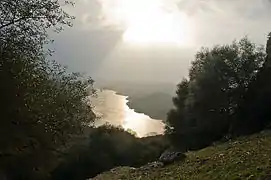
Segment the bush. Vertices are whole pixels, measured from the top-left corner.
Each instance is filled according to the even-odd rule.
[[[160,155],[168,146],[168,144],[162,136],[158,136],[142,138],[137,138],[133,135],[127,132],[123,129],[119,127],[115,127],[110,125],[107,125],[96,128],[90,129],[90,133],[89,137],[86,137],[81,145],[74,145],[66,155],[62,157],[62,162],[58,168],[54,171],[53,175],[54,179],[58,180],[65,179],[72,179],[83,180],[94,176],[101,172],[109,170],[117,166],[129,166],[138,167],[143,165],[149,162],[157,160]]]

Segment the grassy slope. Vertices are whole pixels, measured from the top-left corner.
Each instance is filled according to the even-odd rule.
[[[191,180],[195,179],[199,180],[226,179],[232,180],[247,179],[258,179],[271,173],[271,133],[270,131],[264,132],[247,137],[240,138],[234,141],[209,147],[199,151],[187,153],[187,158],[185,162],[178,162],[172,165],[161,168],[149,170],[144,170],[121,167],[109,172],[104,173],[93,179],[96,180],[167,180],[181,180],[187,179]]]

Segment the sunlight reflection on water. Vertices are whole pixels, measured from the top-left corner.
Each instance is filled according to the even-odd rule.
[[[163,134],[164,130],[164,125],[162,121],[153,119],[146,115],[142,113],[138,113],[128,107],[127,102],[127,96],[118,95],[115,91],[107,90],[98,91],[98,98],[91,98],[91,101],[94,106],[94,111],[100,118],[95,124],[98,126],[107,123],[114,125],[123,127],[125,130],[130,129],[137,133],[137,137],[142,137],[150,135],[159,134]]]

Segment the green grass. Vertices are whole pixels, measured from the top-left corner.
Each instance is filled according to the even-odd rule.
[[[96,180],[181,180],[228,180],[242,180],[240,179],[257,180],[270,174],[271,174],[271,131],[268,131],[246,137],[240,138],[234,141],[227,142],[223,144],[219,144],[197,151],[187,153],[187,158],[184,162],[180,162],[161,168],[148,170],[134,169],[127,167],[120,167],[108,172],[106,172],[93,179]]]

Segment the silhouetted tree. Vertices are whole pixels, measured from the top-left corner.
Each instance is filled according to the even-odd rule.
[[[69,74],[66,70],[56,63],[50,63],[40,57],[33,59],[20,55],[19,57],[15,56],[0,61],[1,66],[0,75],[0,80],[2,84],[0,88],[1,109],[0,134],[0,150],[1,154],[0,159],[0,165],[8,171],[15,177],[18,171],[18,178],[27,179],[31,179],[26,173],[32,174],[33,169],[35,169],[33,173],[41,173],[42,168],[52,168],[47,163],[54,163],[57,161],[49,161],[48,155],[54,155],[62,145],[70,139],[71,135],[79,134],[83,126],[94,120],[94,116],[88,103],[87,97],[91,94],[87,90],[92,88],[92,79],[85,79],[79,74],[75,73]],[[32,179],[41,179],[39,176]]]
[[[244,38],[237,42],[234,42],[230,45],[215,46],[214,48],[210,49],[205,48],[196,54],[196,60],[192,62],[192,66],[189,73],[189,81],[185,82],[186,86],[178,86],[177,97],[173,99],[176,109],[171,111],[168,117],[168,121],[173,130],[173,134],[179,134],[179,145],[193,149],[203,147],[220,138],[227,134],[230,126],[232,117],[236,110],[240,101],[247,90],[249,83],[255,78],[257,73],[264,62],[265,54],[262,47],[259,47],[252,43],[246,38]],[[176,105],[176,99],[178,100]]]
[[[0,0],[0,80],[1,84],[0,89],[0,156],[0,171],[6,173],[9,179],[49,179],[49,172],[57,165],[57,157],[63,146],[73,136],[79,134],[84,126],[94,120],[94,115],[88,103],[88,97],[92,92],[93,79],[87,79],[76,73],[69,73],[57,63],[46,60],[47,53],[44,50],[44,44],[50,41],[46,31],[54,26],[57,31],[64,25],[70,25],[70,19],[73,18],[63,11],[58,1],[52,0]]]
[[[187,113],[186,101],[188,100],[189,88],[189,81],[185,79],[183,79],[183,81],[177,86],[177,90],[176,92],[177,96],[173,98],[173,103],[175,107],[175,109],[170,110],[168,113],[166,130],[166,134],[168,134],[173,144],[178,145],[178,142],[180,142],[180,138],[186,134],[186,131],[191,127],[186,120],[187,116],[186,111]]]
[[[231,133],[235,135],[239,135],[252,133],[263,129],[269,126],[271,121],[271,86],[270,82],[271,72],[271,41],[270,32],[266,46],[266,53],[267,55],[263,67],[259,71],[257,75],[254,79],[249,85],[248,91],[244,94],[244,98],[242,99],[234,120],[234,122],[232,126]]]

